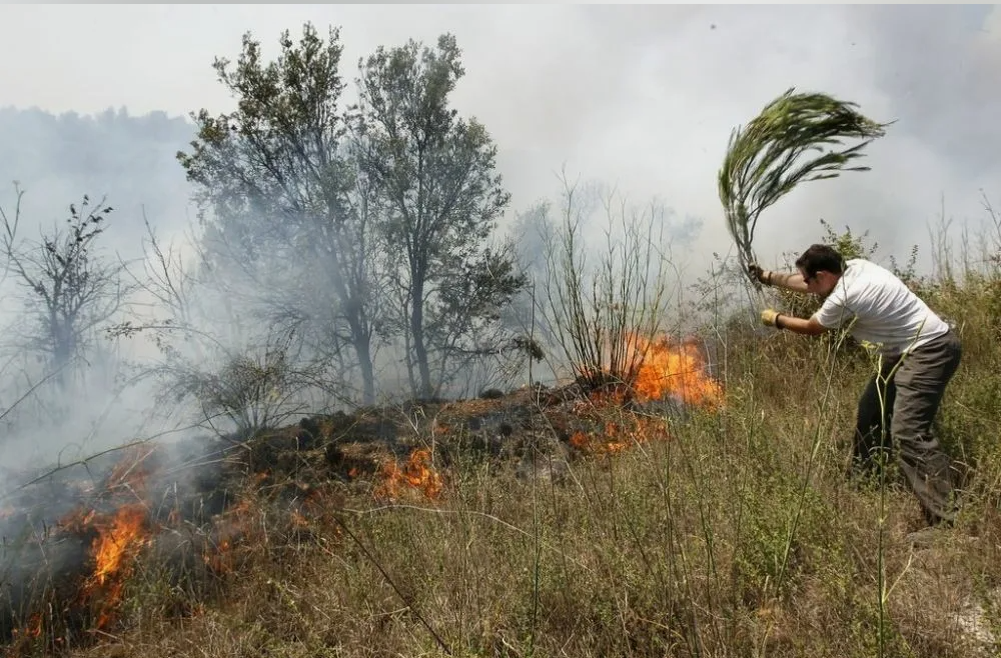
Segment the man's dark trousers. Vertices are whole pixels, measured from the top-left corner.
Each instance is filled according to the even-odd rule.
[[[952,330],[901,357],[883,357],[880,373],[869,381],[859,400],[853,455],[853,469],[858,473],[878,473],[879,460],[890,457],[891,448],[883,438],[891,438],[899,467],[919,501],[929,523],[952,522],[956,513],[955,476],[950,459],[942,450],[933,432],[933,423],[946,388],[961,360],[961,346],[957,336]],[[886,419],[889,419],[889,437],[885,437]]]

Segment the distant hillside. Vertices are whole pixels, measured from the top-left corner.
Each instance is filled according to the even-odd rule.
[[[4,208],[12,207],[15,197],[12,181],[18,181],[26,192],[23,202],[25,223],[32,226],[39,221],[49,222],[62,217],[68,204],[79,200],[85,193],[96,199],[106,195],[109,204],[116,208],[114,246],[125,248],[136,244],[143,232],[142,219],[143,207],[151,223],[166,231],[182,226],[191,212],[188,202],[189,191],[182,169],[175,159],[176,152],[187,147],[194,134],[194,126],[184,117],[170,117],[161,111],[134,117],[124,108],[87,116],[71,113],[56,115],[37,109],[7,108],[0,109],[0,202]]]

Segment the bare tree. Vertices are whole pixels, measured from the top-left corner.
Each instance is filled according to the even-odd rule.
[[[545,256],[548,278],[541,296],[541,312],[564,359],[563,366],[568,366],[577,382],[589,390],[609,388],[629,391],[635,383],[650,343],[661,333],[671,299],[672,285],[669,276],[673,267],[667,250],[665,209],[655,203],[642,213],[633,209],[616,193],[604,193],[597,197],[598,205],[592,209],[589,198],[564,178],[562,221],[556,232],[548,236]],[[588,248],[585,232],[585,221],[596,210],[602,213],[604,245],[596,252]],[[597,263],[588,263],[589,252],[597,256]]]
[[[50,231],[41,230],[39,240],[20,239],[18,232],[21,223],[23,190],[15,183],[16,203],[12,216],[0,207],[0,218],[3,224],[2,242],[7,269],[21,289],[24,297],[23,320],[17,323],[17,347],[46,357],[58,383],[64,386],[71,361],[85,357],[94,346],[102,325],[110,321],[122,307],[129,291],[122,281],[120,264],[98,253],[98,240],[105,230],[112,208],[102,201],[95,204],[84,194],[82,203],[69,205],[69,216],[63,224],[55,223]]]

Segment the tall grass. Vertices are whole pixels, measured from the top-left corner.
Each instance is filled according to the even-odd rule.
[[[746,313],[709,315],[704,335],[713,338],[714,369],[726,386],[724,405],[673,416],[597,406],[587,412],[608,423],[643,422],[666,438],[640,442],[625,450],[584,455],[568,447],[563,424],[581,421],[572,403],[540,413],[517,437],[520,447],[511,459],[484,459],[473,436],[459,425],[433,439],[448,481],[442,499],[428,501],[418,494],[391,502],[375,502],[365,485],[318,482],[323,511],[294,533],[282,527],[283,510],[260,503],[236,570],[220,595],[201,604],[178,590],[156,585],[152,563],[136,568],[126,616],[94,646],[70,649],[71,656],[166,656],[528,656],[539,657],[698,656],[939,657],[997,655],[993,632],[1001,620],[1001,457],[996,409],[1001,401],[1001,354],[995,328],[1001,318],[1001,270],[988,262],[949,280],[931,277],[912,281],[933,307],[956,319],[966,353],[941,410],[942,441],[967,467],[964,508],[956,525],[927,548],[913,548],[904,537],[923,524],[918,503],[891,470],[874,488],[846,481],[857,394],[877,366],[844,340],[820,341],[748,325]],[[741,273],[720,268],[706,285],[724,290]],[[429,439],[430,430],[416,424],[414,440]],[[178,598],[186,600],[182,617],[175,613]]]

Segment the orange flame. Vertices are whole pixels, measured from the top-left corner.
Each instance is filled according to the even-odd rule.
[[[402,467],[394,460],[386,463],[381,470],[384,481],[376,489],[374,493],[376,498],[385,499],[398,499],[401,494],[401,487],[408,486],[423,493],[425,497],[432,500],[438,498],[443,488],[443,480],[441,476],[433,467],[429,450],[423,448],[412,451],[406,463]]]
[[[83,523],[94,527],[98,534],[93,541],[91,549],[95,564],[93,573],[85,585],[81,594],[86,599],[98,599],[101,607],[97,623],[97,628],[104,628],[108,625],[119,602],[125,581],[131,570],[129,562],[150,539],[149,534],[145,528],[146,510],[142,504],[132,504],[121,507],[110,518],[91,512],[83,519]]]
[[[297,510],[292,510],[291,515],[291,520],[293,527],[300,528],[307,528],[309,525],[309,521],[302,513]]]
[[[652,441],[669,439],[670,435],[665,424],[657,418],[638,417],[624,418],[619,423],[607,422],[604,428],[604,434],[599,436],[588,434],[582,431],[575,432],[569,439],[570,444],[576,448],[585,452],[601,454],[612,454],[620,452],[637,444],[642,444]]]
[[[42,635],[42,616],[36,612],[30,615],[27,626],[23,628],[15,628],[11,631],[14,638],[24,637],[33,639],[38,638]]]
[[[212,570],[217,573],[228,573],[233,570],[234,562],[234,556],[232,550],[232,544],[228,538],[223,538],[216,543],[213,551],[204,553],[202,557],[206,565]]]
[[[625,337],[628,355],[626,362],[635,364],[632,386],[597,390],[590,395],[587,402],[582,401],[574,406],[574,413],[587,415],[604,405],[619,406],[631,398],[640,402],[664,401],[673,396],[687,406],[716,409],[723,405],[723,391],[721,385],[706,373],[704,364],[695,341],[677,342],[664,335],[648,339],[632,332]],[[602,454],[616,453],[636,444],[671,438],[667,428],[660,419],[624,414],[617,423],[605,422],[604,433],[575,432],[569,439],[571,445],[583,451]],[[607,418],[606,414],[599,414],[591,420]]]
[[[130,505],[118,510],[112,520],[109,527],[99,529],[99,534],[92,546],[96,564],[93,576],[98,585],[103,585],[105,581],[119,573],[124,561],[135,548],[145,543],[146,538],[143,533],[143,527],[146,515],[145,509],[140,505]]]
[[[90,556],[94,562],[93,571],[80,587],[78,602],[96,606],[98,615],[97,628],[105,628],[111,621],[120,599],[124,585],[131,572],[131,561],[151,539],[151,533],[147,527],[147,506],[141,502],[129,502],[120,506],[113,513],[101,513],[94,509],[78,508],[61,520],[60,525],[75,533],[94,533],[90,548]],[[142,445],[130,447],[105,480],[104,486],[116,498],[124,497],[133,501],[144,499],[148,468],[147,459],[154,451],[155,447]]]
[[[667,335],[650,339],[635,335],[629,337],[630,347],[643,356],[633,388],[641,401],[662,400],[673,394],[687,405],[716,409],[722,404],[723,393],[720,384],[705,374],[702,359],[694,342],[688,341],[676,345]]]

